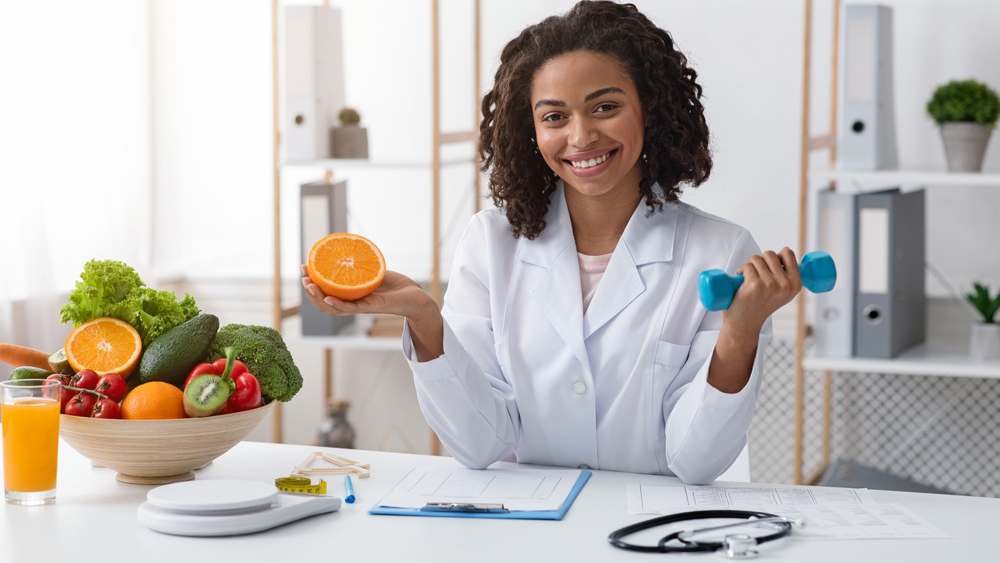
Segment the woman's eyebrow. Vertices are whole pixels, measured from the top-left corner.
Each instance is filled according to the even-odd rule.
[[[597,90],[587,95],[584,100],[586,102],[598,97],[611,93],[616,93],[625,94],[624,90],[620,88],[616,87],[606,87]]]
[[[592,92],[585,97],[584,101],[587,102],[609,93],[616,93],[625,94],[623,89],[616,87],[605,87]],[[539,100],[534,106],[534,109],[538,109],[541,105],[548,105],[560,107],[565,107],[566,103],[560,100],[548,99]]]
[[[544,99],[537,101],[533,108],[536,109],[543,105],[548,105],[561,107],[565,107],[566,103],[562,101],[550,99]]]

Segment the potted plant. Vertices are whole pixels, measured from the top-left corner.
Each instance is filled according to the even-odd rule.
[[[358,159],[368,159],[368,151],[367,132],[366,128],[360,127],[360,115],[354,108],[343,108],[338,115],[341,126],[331,128],[331,150],[333,158]]]
[[[926,110],[940,127],[949,171],[980,172],[983,159],[992,130],[1000,114],[1000,99],[995,91],[985,84],[974,80],[952,81],[938,87],[927,104]]]
[[[967,293],[966,297],[982,318],[982,322],[975,323],[972,327],[970,342],[970,352],[973,358],[979,360],[995,360],[1000,359],[1000,324],[994,323],[994,318],[1000,307],[1000,290],[996,297],[990,298],[989,288],[975,281],[974,285],[975,293]]]

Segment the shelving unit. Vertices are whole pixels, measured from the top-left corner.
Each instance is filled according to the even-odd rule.
[[[879,359],[855,357],[835,358],[805,355],[806,341],[809,330],[806,321],[806,295],[798,295],[796,317],[793,459],[794,480],[798,484],[815,484],[830,464],[833,373],[863,373],[896,374],[932,377],[956,377],[1000,379],[1000,361],[976,362],[968,355],[967,344],[929,332],[927,342],[911,349],[893,359]],[[810,122],[813,0],[804,0],[804,27],[799,199],[799,253],[803,253],[808,247],[809,195],[811,182],[843,190],[862,190],[897,186],[902,189],[924,187],[933,189],[963,186],[1000,187],[1000,172],[966,173],[926,170],[853,171],[836,169],[839,46],[840,34],[841,0],[834,0],[830,97],[829,134],[811,136]],[[805,370],[823,372],[823,394],[822,453],[820,467],[806,476],[803,465],[805,389]],[[809,156],[813,151],[828,150],[830,169],[809,169]]]
[[[1000,187],[1000,172],[966,173],[939,171],[904,170],[868,171],[821,170],[810,170],[809,179],[814,182],[829,183],[835,183],[844,188],[869,187],[899,185],[903,188],[917,186],[945,187],[950,186],[967,186]]]
[[[432,268],[429,283],[431,297],[441,304],[443,296],[441,277],[441,168],[449,166],[473,164],[475,168],[473,187],[474,210],[479,211],[481,193],[478,150],[469,158],[442,158],[442,147],[450,144],[477,143],[481,72],[481,0],[473,0],[473,85],[474,117],[472,126],[468,131],[446,132],[441,130],[440,0],[428,0],[431,16],[431,124],[432,150],[427,161],[375,161],[364,159],[326,159],[282,162],[281,153],[279,47],[279,19],[282,0],[271,0],[272,109],[273,138],[272,143],[273,266],[272,271],[272,326],[281,333],[284,320],[298,315],[300,305],[284,306],[281,286],[281,173],[284,168],[315,168],[323,171],[323,180],[331,184],[334,169],[427,169],[431,175],[432,219]],[[312,339],[324,342],[324,397],[327,402],[333,397],[333,352],[334,348],[391,351],[399,351],[399,338],[371,336],[357,330],[356,326],[346,334]],[[273,411],[272,439],[276,442],[283,442],[282,411],[280,402]],[[441,443],[432,431],[432,454],[440,454]],[[331,0],[325,0],[323,5],[329,7]]]
[[[428,169],[433,165],[430,161],[398,161],[394,160],[386,161],[375,161],[367,159],[320,159],[322,160],[299,161],[286,161],[281,165],[285,169],[307,168],[328,170],[337,169]],[[445,167],[456,165],[466,165],[476,162],[471,158],[453,158],[440,161],[440,166]]]
[[[945,343],[932,341],[910,349],[894,359],[858,358],[839,358],[805,357],[804,368],[808,370],[823,370],[833,372],[896,374],[927,376],[969,377],[974,378],[1000,379],[1000,361],[980,362],[971,359],[966,348]]]

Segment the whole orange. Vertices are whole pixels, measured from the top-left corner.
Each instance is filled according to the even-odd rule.
[[[173,419],[186,417],[183,404],[183,394],[181,390],[168,383],[155,381],[139,385],[126,395],[121,404],[122,419]]]

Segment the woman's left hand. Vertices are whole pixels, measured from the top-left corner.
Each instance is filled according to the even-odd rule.
[[[766,251],[761,255],[753,255],[738,271],[744,275],[744,281],[738,290],[729,308],[723,312],[724,323],[747,331],[758,332],[768,317],[795,297],[802,287],[798,263],[794,252],[786,246],[780,252]]]

